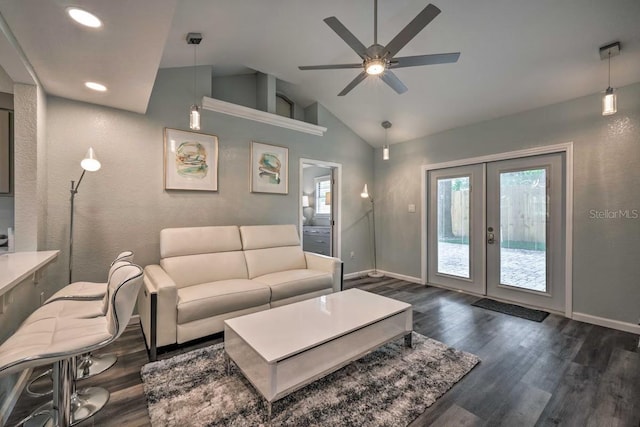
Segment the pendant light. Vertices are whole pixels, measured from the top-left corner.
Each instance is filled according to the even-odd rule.
[[[390,155],[388,141],[387,139],[388,135],[388,130],[392,125],[392,123],[388,121],[384,121],[380,124],[385,130],[385,145],[384,143],[382,154],[383,152],[382,159],[385,160],[389,160]]]
[[[200,130],[200,108],[197,102],[197,57],[196,55],[197,47],[200,43],[202,41],[202,37],[201,33],[188,33],[186,39],[188,44],[194,45],[194,104],[190,108],[190,115],[189,126],[191,130]]]
[[[617,111],[617,102],[616,95],[613,88],[611,86],[611,57],[620,54],[620,42],[614,42],[614,43],[604,46],[599,49],[601,60],[608,60],[608,86],[602,99],[602,115],[605,116],[615,114]]]

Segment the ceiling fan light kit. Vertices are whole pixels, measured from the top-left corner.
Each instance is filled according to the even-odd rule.
[[[442,11],[430,3],[385,46],[377,44],[377,0],[374,0],[374,43],[367,48],[334,16],[325,18],[324,22],[342,39],[347,43],[364,62],[360,63],[319,65],[311,66],[299,66],[299,70],[356,69],[362,70],[337,96],[344,96],[368,76],[377,76],[397,93],[401,94],[409,90],[391,70],[393,68],[402,68],[426,65],[440,64],[457,62],[460,52],[411,56],[407,57],[394,57],[404,47]]]

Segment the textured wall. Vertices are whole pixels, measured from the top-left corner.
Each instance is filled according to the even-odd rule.
[[[37,212],[39,211],[37,192],[38,178],[38,119],[37,90],[36,86],[20,84],[15,84],[14,89],[14,163],[15,179],[14,183],[15,233],[16,251],[37,250],[38,218]]]
[[[380,150],[376,150],[374,159],[376,179],[378,234],[380,245],[378,266],[382,269],[416,277],[420,277],[420,209],[421,165],[436,163],[571,141],[574,141],[574,249],[573,272],[574,311],[636,324],[640,315],[640,264],[637,259],[640,248],[640,219],[593,219],[591,211],[640,209],[640,83],[618,90],[618,114],[604,118],[600,113],[600,95],[595,95],[457,129],[391,146],[391,159],[383,163]],[[416,204],[417,213],[408,213],[406,206],[411,203]]]
[[[321,124],[329,128],[324,138],[206,111],[202,115],[202,132],[219,136],[219,192],[167,191],[163,190],[163,127],[188,129],[188,109],[193,100],[193,70],[176,68],[159,71],[147,114],[143,115],[52,97],[48,99],[48,248],[63,250],[55,268],[58,282],[63,285],[68,252],[69,181],[78,179],[81,172],[79,164],[89,146],[94,146],[103,168],[86,174],[76,198],[74,253],[74,280],[103,280],[109,263],[120,250],[130,249],[136,252],[135,261],[142,266],[159,262],[159,231],[166,227],[239,224],[299,223],[299,157],[343,163],[343,253],[353,250],[364,254],[368,243],[365,232],[359,224],[365,210],[356,194],[363,182],[372,180],[373,149],[320,106]],[[289,195],[249,193],[249,170],[250,144],[252,140],[289,147]],[[345,262],[346,272],[368,269],[367,259],[357,258]],[[210,90],[211,81],[199,68],[198,86],[205,94]]]

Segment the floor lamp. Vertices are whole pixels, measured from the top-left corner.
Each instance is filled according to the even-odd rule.
[[[365,199],[367,198],[370,200],[372,208],[373,239],[374,261],[374,268],[373,272],[368,273],[368,276],[374,278],[380,278],[384,276],[384,274],[377,271],[377,265],[376,242],[375,217],[375,206],[374,199],[368,194],[367,184],[365,184],[362,192],[361,197]]]
[[[69,269],[68,282],[72,284],[72,266],[73,242],[74,208],[74,199],[80,185],[84,176],[86,171],[93,172],[98,170],[101,168],[101,164],[97,158],[94,149],[90,147],[85,157],[80,163],[83,170],[77,184],[73,180],[71,181],[70,198],[70,226],[69,249]]]

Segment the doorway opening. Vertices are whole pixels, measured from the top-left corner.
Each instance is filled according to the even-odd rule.
[[[423,229],[422,238],[423,260],[422,279],[424,283],[460,290],[497,299],[543,309],[571,316],[572,306],[571,238],[572,234],[572,144],[568,143],[423,167]]]
[[[303,250],[329,256],[340,257],[340,230],[341,196],[341,164],[311,159],[300,159],[300,199],[299,208],[300,226]]]

